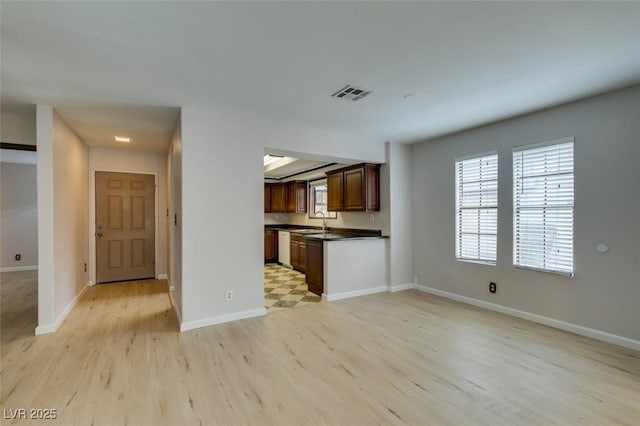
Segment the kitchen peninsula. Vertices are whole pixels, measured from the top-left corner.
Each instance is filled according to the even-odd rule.
[[[310,291],[329,301],[379,292],[386,290],[386,247],[388,243],[388,237],[382,236],[380,231],[332,228],[324,232],[319,228],[284,225],[265,225],[265,254],[277,252],[281,253],[278,262],[306,274],[306,281]],[[282,247],[283,241],[289,240],[289,257],[286,253],[288,247]],[[280,248],[272,247],[276,241],[280,241]],[[265,263],[275,259],[265,257]],[[279,234],[277,239],[274,234]]]

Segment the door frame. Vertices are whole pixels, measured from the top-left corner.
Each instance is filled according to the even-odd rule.
[[[90,214],[89,221],[89,262],[90,278],[89,285],[96,285],[97,264],[97,260],[95,228],[96,214],[96,191],[95,184],[97,172],[104,172],[123,173],[147,175],[154,175],[154,215],[155,219],[154,228],[154,245],[155,249],[154,258],[154,277],[158,280],[158,235],[159,225],[158,172],[138,171],[115,169],[91,168],[90,171],[90,183],[89,200],[90,206],[89,210]]]

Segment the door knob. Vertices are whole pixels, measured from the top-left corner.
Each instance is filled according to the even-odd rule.
[[[96,232],[96,236],[101,237],[103,236],[103,233],[101,231],[97,231],[99,232]]]

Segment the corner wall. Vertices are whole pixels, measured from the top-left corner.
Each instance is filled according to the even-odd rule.
[[[265,147],[270,148],[373,162],[384,162],[384,145],[353,135],[329,132],[314,128],[274,122],[241,113],[190,107],[182,108],[183,173],[182,197],[183,217],[183,271],[182,330],[265,313],[263,302],[264,217],[263,158]],[[226,290],[233,291],[233,301],[225,301]]]
[[[88,149],[84,144],[51,106],[38,105],[36,117],[37,121],[38,219],[39,242],[38,307],[39,315],[36,335],[55,331],[75,304],[78,298],[88,282],[89,273],[84,270],[89,255],[88,236]]]
[[[169,273],[170,289],[173,300],[180,322],[182,317],[183,292],[182,285],[182,147],[181,120],[179,120],[174,131],[167,159],[169,198],[169,219],[168,223],[169,231]]]
[[[420,284],[431,288],[576,325],[640,342],[640,174],[637,169],[640,162],[640,85],[412,146],[413,202],[412,226],[413,232],[413,265]],[[512,264],[512,150],[514,146],[553,140],[567,136],[575,136],[575,239],[574,246],[575,278],[570,278],[558,275],[514,268]],[[454,158],[496,150],[499,156],[498,233],[498,261],[496,267],[457,261],[454,254]],[[594,249],[598,242],[607,242],[611,251],[601,255]],[[488,292],[488,281],[497,282],[498,292],[494,296]]]

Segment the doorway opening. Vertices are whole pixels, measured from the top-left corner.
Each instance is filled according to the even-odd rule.
[[[0,227],[2,231],[0,254],[0,343],[3,349],[19,343],[22,339],[33,336],[38,320],[38,271],[37,207],[36,168],[37,158],[35,145],[16,144],[1,142],[0,147],[1,194],[0,207]]]
[[[323,227],[332,226],[339,222],[337,212],[327,212],[326,172],[343,167],[351,162],[346,160],[307,154],[265,149],[264,164],[264,305],[269,314],[282,310],[316,304],[322,301],[323,290],[321,268],[312,260],[322,255],[322,242],[307,241],[307,236],[322,233]]]
[[[95,171],[95,282],[99,284],[104,283],[152,279],[156,278],[156,230],[157,226],[156,213],[156,176],[152,174]]]

